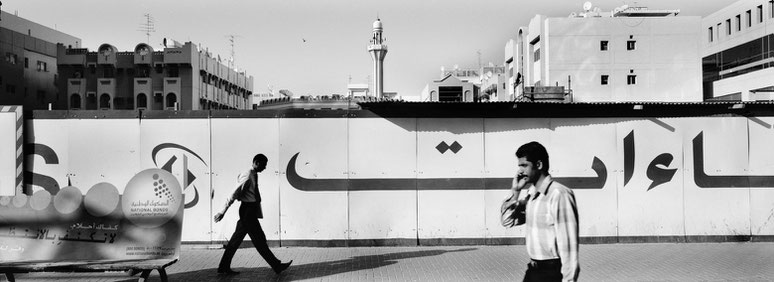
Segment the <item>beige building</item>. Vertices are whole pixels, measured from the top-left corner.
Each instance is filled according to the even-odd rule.
[[[730,100],[743,101],[774,100],[774,67],[774,33],[774,2],[766,0],[743,0],[734,3],[702,19],[701,23],[702,27],[701,51],[703,71],[703,95],[706,100]]]
[[[132,110],[136,109],[151,110],[196,110],[219,109],[253,109],[253,77],[228,67],[216,56],[190,42],[182,44],[174,42],[160,50],[155,50],[147,44],[139,43],[132,51],[119,51],[114,45],[102,44],[95,52],[84,48],[68,48],[60,45],[58,50],[59,90],[66,99],[67,110]]]
[[[537,87],[549,86],[555,89],[564,89],[565,101],[584,102],[613,101],[702,101],[701,88],[701,62],[698,54],[701,17],[685,16],[675,16],[679,11],[650,10],[646,8],[622,6],[610,12],[601,12],[598,8],[586,7],[585,11],[561,18],[554,18],[537,15],[530,21],[529,25],[518,29],[513,40],[506,41],[504,61],[507,69],[508,91],[518,97],[530,91],[541,92]]]

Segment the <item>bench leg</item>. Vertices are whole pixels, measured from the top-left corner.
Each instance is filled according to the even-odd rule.
[[[140,282],[144,282],[148,280],[151,270],[143,270],[141,275],[139,279],[137,280]]]
[[[160,277],[161,281],[163,282],[167,282],[167,275],[165,269],[166,268],[159,268],[158,270]]]
[[[15,278],[13,273],[11,272],[7,272],[5,273],[6,279],[10,282],[15,282]]]
[[[147,281],[152,270],[153,269],[149,270],[143,270],[141,276],[138,280],[139,282],[143,282]],[[163,282],[167,282],[168,281],[167,274],[164,268],[159,268],[158,271],[160,276],[160,280]]]

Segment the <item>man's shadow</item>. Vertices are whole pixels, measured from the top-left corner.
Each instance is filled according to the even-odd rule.
[[[462,252],[476,250],[476,248],[466,248],[455,250],[428,250],[401,252],[382,254],[356,256],[341,260],[318,262],[298,265],[294,264],[287,270],[279,275],[275,274],[269,267],[251,268],[234,268],[241,273],[235,276],[217,275],[214,268],[182,273],[176,273],[168,275],[170,281],[193,281],[197,280],[216,281],[230,281],[237,279],[248,277],[256,281],[273,280],[292,281],[299,280],[320,278],[344,273],[377,268],[392,265],[397,263],[401,260],[422,257],[436,256],[452,252]]]

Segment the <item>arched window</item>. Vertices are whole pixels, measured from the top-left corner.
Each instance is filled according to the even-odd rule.
[[[437,92],[435,91],[431,91],[430,94],[430,101],[438,101],[438,99]]]
[[[470,102],[474,101],[473,100],[472,94],[470,90],[466,90],[464,93],[464,101]]]
[[[110,109],[111,107],[111,98],[109,94],[105,93],[104,93],[100,96],[99,103],[99,108],[102,109]]]
[[[136,107],[138,108],[142,108],[147,109],[147,95],[143,93],[141,93],[137,95]]]
[[[81,98],[80,94],[75,93],[71,95],[70,100],[70,109],[81,109],[82,107],[81,102]]]
[[[166,97],[166,107],[169,108],[174,108],[177,101],[176,95],[173,93],[168,93]]]

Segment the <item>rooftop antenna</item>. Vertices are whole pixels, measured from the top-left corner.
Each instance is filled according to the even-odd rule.
[[[477,50],[478,63],[478,67],[480,70],[482,66],[481,59],[481,54],[482,54],[480,49]]]
[[[235,38],[238,38],[242,36],[238,35],[230,34],[231,35],[226,35],[226,36],[229,40],[231,48],[231,60],[232,66],[229,67],[233,68],[234,67],[235,55]]]
[[[146,43],[150,43],[150,36],[151,32],[156,32],[155,28],[154,19],[151,14],[145,12],[144,16],[146,19],[145,23],[142,23],[139,28],[138,31],[144,31],[146,35]]]

